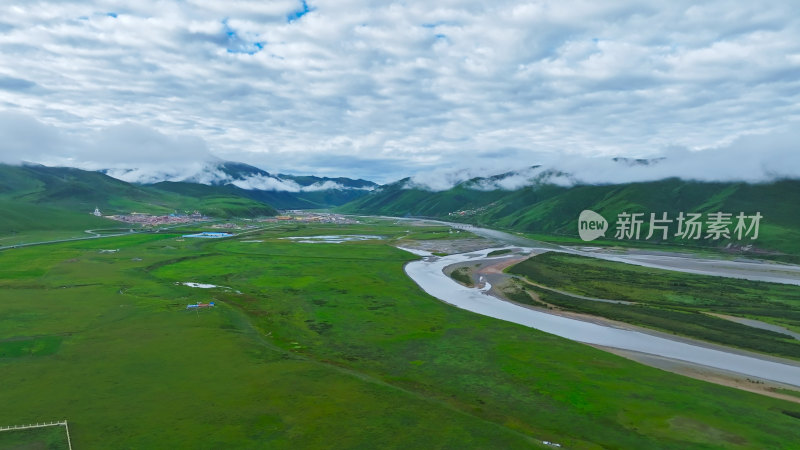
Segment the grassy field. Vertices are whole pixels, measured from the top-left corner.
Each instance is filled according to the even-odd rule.
[[[568,254],[551,252],[533,257],[508,269],[509,273],[520,275],[544,286],[584,296],[614,300],[633,301],[635,305],[604,303],[580,299],[534,287],[530,287],[542,300],[568,310],[592,314],[723,344],[766,353],[800,359],[800,341],[783,334],[751,327],[706,314],[712,312],[752,318],[792,328],[800,328],[800,287],[796,286],[683,273],[643,267]]]
[[[69,446],[65,429],[63,426],[51,426],[47,427],[15,430],[0,431],[0,448],[7,450],[37,450],[41,449],[52,450],[67,450]]]
[[[443,237],[443,230],[375,223],[368,226],[279,226],[240,238],[217,240],[180,239],[178,234],[134,235],[97,241],[83,241],[0,252],[0,406],[0,424],[24,423],[63,417],[69,420],[74,448],[546,448],[540,440],[558,442],[566,448],[788,448],[800,441],[800,405],[681,377],[528,328],[487,318],[451,307],[426,295],[402,273],[403,264],[418,257],[392,247],[395,237]],[[301,244],[282,237],[353,233],[384,236],[383,240],[327,244]],[[216,308],[188,312],[187,303],[216,301]],[[181,282],[209,283],[220,287],[209,289],[190,288]],[[118,253],[99,253],[102,248],[119,248]]]
[[[693,242],[632,240],[614,239],[613,232],[607,233],[609,238],[602,237],[589,243],[569,234],[561,234],[523,233],[507,228],[506,232],[520,235],[538,241],[567,246],[582,247],[600,247],[608,249],[640,249],[664,252],[672,252],[689,253],[699,256],[707,255],[714,258],[733,259],[741,257],[753,259],[759,259],[794,264],[800,264],[800,255],[784,253],[778,250],[773,250],[761,252],[749,252],[721,247],[711,247],[707,245],[699,245]],[[782,248],[778,246],[773,248]]]

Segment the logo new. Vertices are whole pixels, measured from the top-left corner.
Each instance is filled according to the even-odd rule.
[[[605,233],[608,228],[608,223],[602,215],[590,210],[584,210],[579,214],[578,227],[578,231],[580,238],[584,241],[591,241],[601,236],[605,236]]]

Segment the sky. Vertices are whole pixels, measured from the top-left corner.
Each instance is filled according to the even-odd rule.
[[[98,169],[133,169],[142,174],[190,172],[213,160],[241,161],[271,172],[364,178],[383,183],[411,176],[423,184],[447,184],[471,176],[544,164],[575,173],[588,182],[604,182],[678,175],[696,178],[761,180],[783,176],[800,177],[798,150],[800,123],[800,18],[795,1],[580,1],[456,1],[260,0],[4,1],[0,4],[0,162],[24,161]],[[655,169],[623,169],[611,157],[668,158]]]

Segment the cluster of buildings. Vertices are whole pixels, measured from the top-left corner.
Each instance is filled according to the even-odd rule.
[[[449,216],[454,217],[460,217],[473,216],[477,214],[483,210],[485,210],[485,208],[481,208],[483,209],[474,209],[460,210],[453,212],[448,213]]]
[[[236,230],[245,230],[257,228],[257,225],[242,225],[237,223],[231,222],[221,223],[211,225],[211,228],[217,229]],[[247,221],[250,219],[242,219]]]
[[[482,213],[486,211],[497,204],[497,202],[492,202],[490,204],[473,209],[467,209],[459,210],[452,212],[448,213],[449,216],[454,217],[467,217],[476,215]]]
[[[154,226],[190,223],[200,221],[209,220],[209,217],[203,215],[198,211],[186,215],[175,213],[167,215],[155,215],[134,212],[126,215],[115,215],[103,216],[98,207],[91,214],[98,217],[104,217],[126,223],[148,226]],[[283,222],[304,223],[354,224],[360,223],[358,220],[338,214],[330,213],[317,213],[298,210],[289,210],[278,216],[259,219],[256,221],[271,223]],[[251,228],[255,226],[242,226],[231,222],[212,225],[213,228],[222,229],[243,229]]]
[[[181,236],[184,238],[219,238],[230,237],[234,236],[234,234],[223,232],[202,232],[200,233],[189,234]]]
[[[275,217],[262,219],[260,221],[269,223],[282,222],[305,223],[320,223],[343,224],[356,224],[360,223],[358,220],[338,214],[330,213],[314,213],[305,211],[294,210],[290,211],[287,211],[283,214]]]
[[[107,218],[127,223],[136,224],[144,226],[156,226],[174,224],[190,223],[203,220],[208,220],[208,217],[204,216],[199,211],[194,211],[194,213],[187,215],[172,214],[166,215],[153,215],[135,212],[127,215],[116,215],[106,216]]]

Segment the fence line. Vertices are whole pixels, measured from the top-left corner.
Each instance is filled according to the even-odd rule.
[[[69,450],[72,450],[71,441],[68,424],[66,420],[64,420],[64,424],[67,436],[68,442],[68,446]]]
[[[16,430],[20,430],[53,426],[64,426],[66,431],[69,449],[72,450],[68,424],[67,419],[62,421],[58,421],[38,423],[34,424],[5,426],[0,426],[0,432],[5,431]]]

